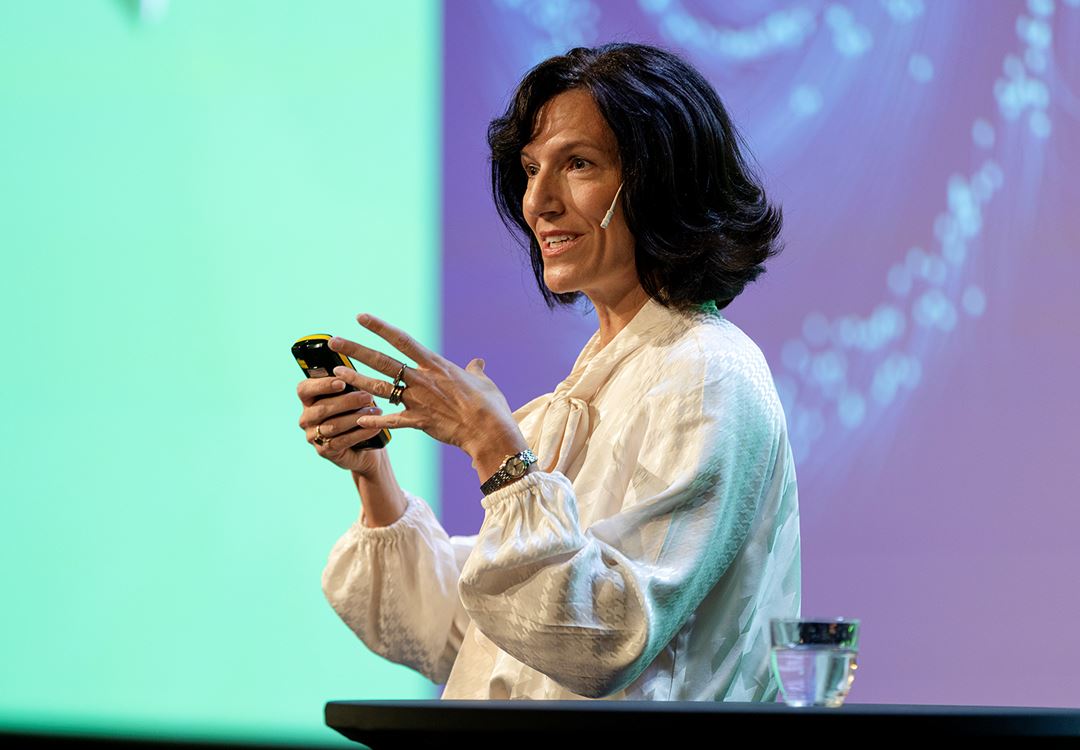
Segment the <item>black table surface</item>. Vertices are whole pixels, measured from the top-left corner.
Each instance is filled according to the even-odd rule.
[[[349,738],[379,750],[466,742],[472,748],[570,747],[595,747],[596,742],[662,743],[676,747],[697,747],[710,733],[730,741],[732,732],[755,734],[773,739],[818,737],[839,739],[856,735],[897,739],[934,736],[1064,736],[1080,738],[1080,709],[991,706],[946,706],[850,703],[840,708],[792,708],[780,703],[593,701],[497,701],[417,700],[409,701],[334,701],[326,704],[325,715],[327,725]]]

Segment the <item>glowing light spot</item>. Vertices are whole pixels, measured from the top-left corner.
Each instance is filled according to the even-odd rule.
[[[838,52],[845,57],[856,57],[861,55],[871,48],[873,39],[868,29],[857,24],[850,10],[845,6],[834,4],[828,7],[825,13],[826,23],[833,29],[833,43]]]
[[[962,264],[966,257],[966,245],[960,240],[948,242],[942,244],[942,255],[946,261],[955,266]]]
[[[919,297],[914,306],[913,317],[919,325],[929,328],[937,328],[944,331],[950,331],[955,327],[957,320],[957,315],[952,303],[940,290],[935,288],[927,291]]]
[[[947,271],[944,261],[940,258],[929,254],[924,260],[920,269],[920,272],[923,278],[932,284],[939,285],[945,282]]]
[[[820,346],[827,344],[829,336],[829,324],[827,319],[822,313],[811,313],[805,319],[803,325],[803,336],[811,345]]]
[[[908,70],[913,79],[921,83],[926,83],[932,80],[934,76],[934,68],[932,62],[927,56],[920,54],[915,54],[910,57],[908,65]]]
[[[830,27],[837,28],[843,28],[849,26],[853,23],[853,17],[851,12],[847,7],[836,4],[832,4],[826,9],[825,16],[825,20]]]
[[[989,149],[994,145],[995,137],[995,133],[992,125],[985,119],[980,118],[974,121],[972,129],[972,138],[975,144],[980,148]]]
[[[1028,124],[1031,131],[1034,136],[1044,139],[1050,136],[1052,128],[1051,121],[1045,112],[1041,110],[1037,110],[1030,113]]]
[[[916,246],[909,249],[905,261],[907,270],[914,275],[919,273],[922,267],[922,263],[926,256],[925,251],[921,248]]]
[[[921,380],[922,370],[921,363],[913,356],[905,356],[901,355],[898,360],[898,364],[897,371],[901,384],[910,389],[914,389],[918,385]]]
[[[814,357],[811,367],[811,375],[817,383],[824,386],[843,382],[846,376],[846,361],[843,355],[836,351],[828,350]]]
[[[905,266],[901,265],[895,265],[889,269],[887,276],[887,284],[890,290],[897,295],[902,297],[910,292],[912,285],[912,279],[911,274]]]
[[[872,45],[872,37],[867,29],[857,28],[849,28],[838,32],[834,37],[834,43],[838,52],[847,57],[855,57],[860,56],[870,49]]]
[[[893,339],[897,338],[903,333],[906,326],[906,320],[903,312],[895,306],[886,304],[877,307],[870,319],[870,329],[877,345],[882,345]]]
[[[907,23],[914,20],[923,14],[924,10],[924,5],[923,0],[884,0],[883,4],[887,12],[892,19],[899,23]]]
[[[690,13],[674,0],[639,0],[639,6],[644,12],[658,17],[657,23],[662,35],[675,44],[693,48],[700,52],[711,56],[743,60],[757,60],[786,49],[794,49],[806,41],[816,31],[817,19],[815,13],[807,8],[792,8],[771,12],[756,24],[738,27],[717,26]],[[567,0],[558,0],[564,4]]]
[[[947,192],[949,208],[963,237],[971,237],[978,233],[981,228],[981,214],[978,203],[970,187],[965,179],[958,175],[954,175],[949,178]]]
[[[995,189],[994,184],[984,171],[981,170],[972,178],[971,187],[974,197],[981,203],[987,202],[992,195]]]
[[[795,430],[804,434],[812,441],[819,437],[823,434],[825,427],[824,419],[820,413],[815,410],[807,409],[796,414],[795,419]]]
[[[844,316],[835,322],[833,328],[833,340],[835,344],[845,348],[853,348],[860,347],[863,342],[863,337],[860,322],[856,316]]]
[[[994,160],[987,160],[981,168],[981,172],[987,177],[996,189],[1000,188],[1003,184],[1004,180],[1004,174],[1000,166]]]
[[[960,237],[959,227],[957,223],[950,214],[944,213],[938,215],[935,220],[933,230],[936,238],[943,243],[948,242],[958,241]]]
[[[838,415],[842,424],[849,428],[854,428],[863,422],[866,412],[866,406],[865,401],[860,394],[852,392],[847,392],[842,395],[839,400],[837,405]]]
[[[894,360],[890,358],[881,363],[876,369],[871,384],[870,393],[876,402],[882,405],[888,405],[894,399],[899,382],[895,371]]]
[[[1040,19],[1032,19],[1025,16],[1019,16],[1017,20],[1016,29],[1019,38],[1031,46],[1038,49],[1047,49],[1050,45],[1052,38],[1051,28],[1047,22]]]
[[[961,299],[961,304],[965,312],[972,317],[979,317],[985,312],[986,306],[986,300],[985,293],[978,286],[972,285],[966,288],[963,293]]]
[[[1052,0],[1028,0],[1027,4],[1029,12],[1036,16],[1047,17],[1052,15],[1054,8]]]
[[[809,117],[821,110],[823,102],[822,96],[819,90],[811,86],[805,85],[800,85],[793,90],[789,100],[789,106],[795,114],[801,117]]]
[[[804,373],[809,363],[810,357],[809,351],[803,341],[795,339],[785,343],[781,351],[781,359],[785,366],[789,369],[799,373]]]

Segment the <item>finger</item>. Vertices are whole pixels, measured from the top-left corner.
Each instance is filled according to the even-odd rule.
[[[394,414],[378,416],[368,415],[361,416],[356,419],[356,424],[365,429],[390,429],[405,428],[424,429],[427,423],[421,418],[410,414],[405,410]]]
[[[381,430],[375,429],[370,429],[351,424],[352,429],[347,432],[343,432],[339,437],[335,438],[335,444],[344,450],[352,447],[371,438]],[[370,407],[371,411],[363,410],[366,413],[375,416],[381,415],[383,410],[377,407]]]
[[[357,409],[353,409],[344,414],[339,414],[319,423],[320,434],[324,437],[341,435],[357,427],[356,419],[363,414],[372,414],[377,411],[381,413],[380,409],[372,405],[369,398],[368,403]]]
[[[390,343],[394,348],[408,356],[415,362],[422,365],[434,365],[441,364],[442,357],[423,346],[405,331],[369,314],[361,314],[357,316],[358,322],[366,328]],[[397,373],[386,372],[392,376]]]
[[[354,359],[363,363],[377,372],[393,377],[400,371],[402,362],[379,351],[341,337],[335,337],[330,340],[329,345],[332,350],[345,354]]]
[[[358,389],[383,398],[388,398],[393,388],[393,384],[377,379],[368,377],[343,366],[337,366],[334,370],[334,375],[347,382],[351,385]]]
[[[348,417],[348,424],[333,432],[330,431],[329,423],[319,424],[318,431],[311,429],[307,431],[307,438],[319,454],[325,456],[332,456],[338,454],[371,437],[379,431],[357,426],[355,422],[355,414]],[[365,414],[378,415],[382,414],[382,410],[377,407],[369,407],[360,411]],[[317,438],[321,438],[322,442],[318,442]]]
[[[356,391],[342,395],[328,397],[302,410],[299,422],[300,427],[305,429],[319,425],[342,413],[353,412],[357,410],[374,404],[374,399],[371,393],[364,391]]]
[[[317,378],[308,378],[300,382],[297,387],[297,393],[304,406],[310,406],[322,396],[343,391],[346,382],[338,378],[328,377],[319,377]]]

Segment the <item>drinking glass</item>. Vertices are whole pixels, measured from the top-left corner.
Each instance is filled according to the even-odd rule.
[[[805,620],[775,618],[770,621],[772,670],[786,704],[790,706],[815,706],[840,707],[844,702],[855,676],[858,645],[859,621],[842,618]]]

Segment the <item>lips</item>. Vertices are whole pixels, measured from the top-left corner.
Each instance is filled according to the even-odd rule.
[[[545,232],[541,234],[541,241],[540,243],[543,256],[548,257],[558,255],[575,246],[578,242],[582,235],[565,232]]]

